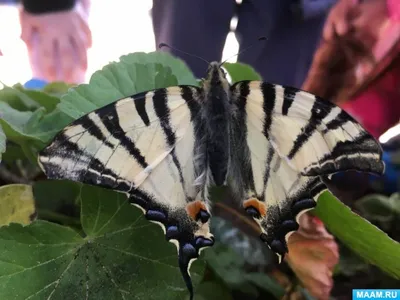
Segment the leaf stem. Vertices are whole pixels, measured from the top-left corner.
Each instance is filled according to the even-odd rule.
[[[20,177],[17,175],[8,170],[4,165],[0,164],[0,178],[6,182],[7,183],[15,183],[30,184],[31,182],[27,179],[23,177]]]
[[[260,229],[258,225],[254,222],[253,222],[244,216],[242,215],[234,209],[228,206],[223,203],[219,202],[218,202],[214,204],[225,210],[239,218],[239,219],[248,225],[257,232],[260,232]]]

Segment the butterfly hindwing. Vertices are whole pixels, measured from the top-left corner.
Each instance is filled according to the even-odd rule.
[[[203,198],[205,188],[194,184],[196,178],[204,172],[206,162],[194,159],[204,146],[200,144],[203,133],[199,101],[202,92],[198,87],[182,86],[160,89],[143,93],[117,101],[83,116],[61,131],[47,147],[40,153],[39,162],[49,179],[68,179],[79,182],[100,186],[128,194],[130,202],[143,210],[146,218],[162,227],[168,240],[176,244],[178,249],[179,265],[186,283],[192,294],[192,288],[189,272],[189,267],[192,260],[197,258],[201,249],[213,245],[213,238],[209,228],[210,211],[208,199]]]
[[[243,191],[237,191],[247,212],[252,215],[260,225],[263,232],[261,237],[273,251],[282,256],[288,251],[286,242],[289,233],[298,229],[298,217],[304,212],[315,207],[317,198],[326,188],[320,178],[341,171],[352,170],[382,174],[385,166],[381,160],[382,152],[378,143],[352,118],[338,107],[311,94],[294,88],[255,81],[242,81],[231,86],[231,97],[234,107],[232,142],[238,150],[236,156],[237,165],[236,172],[241,171],[241,176],[233,176],[238,184],[244,187]]]

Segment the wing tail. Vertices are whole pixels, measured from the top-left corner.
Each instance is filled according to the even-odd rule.
[[[150,194],[135,188],[129,198],[130,203],[142,209],[145,215],[146,219],[159,225],[163,229],[167,241],[171,242],[177,247],[179,268],[190,295],[190,299],[193,299],[193,286],[190,274],[190,266],[199,256],[202,249],[213,246],[214,242],[214,238],[209,230],[209,223],[210,215],[203,205],[201,201],[197,200],[189,204],[189,208],[172,210],[168,206],[160,205]]]

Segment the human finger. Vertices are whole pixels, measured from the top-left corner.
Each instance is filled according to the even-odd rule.
[[[38,63],[40,68],[43,68],[43,72],[46,80],[51,81],[56,80],[56,56],[55,49],[56,51],[55,39],[52,37],[41,35],[39,37],[39,43],[37,44],[39,56],[38,54]]]
[[[69,82],[71,81],[72,76],[74,68],[76,68],[77,62],[75,58],[75,49],[70,36],[66,35],[67,36],[61,36],[57,41],[58,48],[59,66],[58,66],[60,71],[57,76],[57,80]]]

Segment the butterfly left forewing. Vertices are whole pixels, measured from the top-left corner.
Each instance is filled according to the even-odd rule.
[[[263,232],[262,237],[275,252],[282,256],[287,250],[285,241],[289,233],[298,227],[296,220],[301,213],[315,207],[318,197],[326,188],[320,178],[340,171],[353,170],[382,174],[384,165],[381,159],[382,151],[378,143],[352,118],[340,108],[313,95],[297,89],[258,81],[242,81],[231,86],[231,97],[233,105],[233,118],[232,143],[237,149],[233,166],[237,176],[233,172],[231,177],[235,179],[236,185],[243,186],[243,191],[237,190],[236,194],[240,197],[246,210],[255,217]]]
[[[201,249],[213,245],[213,238],[209,228],[209,220],[210,216],[208,199],[204,198],[204,186],[195,184],[195,179],[205,171],[206,163],[202,161],[198,151],[203,151],[202,137],[203,133],[199,101],[201,89],[190,86],[181,86],[150,91],[120,100],[92,112],[75,121],[60,132],[46,148],[39,154],[39,164],[50,179],[66,179],[99,186],[127,194],[130,202],[144,211],[146,218],[162,227],[168,240],[176,244],[178,249],[179,265],[187,285],[192,292],[189,270],[190,263],[197,258]]]

